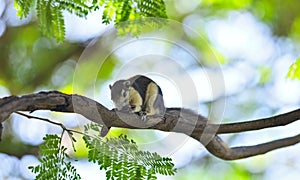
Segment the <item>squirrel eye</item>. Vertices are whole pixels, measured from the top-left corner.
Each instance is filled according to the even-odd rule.
[[[122,94],[124,98],[125,96],[126,98],[126,94],[127,94],[125,90]]]

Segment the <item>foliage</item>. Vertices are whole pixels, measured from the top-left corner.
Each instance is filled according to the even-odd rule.
[[[86,135],[83,137],[85,141],[86,145],[89,150],[88,156],[89,160],[99,165],[101,170],[104,169],[106,172],[106,179],[132,179],[130,178],[138,179],[156,179],[155,173],[156,174],[158,173],[164,175],[173,175],[177,172],[175,168],[171,158],[162,157],[156,153],[151,153],[147,151],[141,151],[133,140],[129,140],[126,136],[122,136],[122,135],[117,138],[112,138],[104,140],[100,140],[98,132],[98,136],[90,136]],[[100,132],[100,127],[95,124],[91,124],[84,127],[86,132],[90,131]]]
[[[82,51],[77,49],[75,44],[71,46],[66,43],[57,46],[50,40],[41,38],[35,23],[30,23],[17,28],[12,26],[6,26],[5,33],[1,35],[1,40],[0,47],[1,51],[0,82],[3,94],[3,88],[8,90],[10,94],[23,94],[44,89],[65,89],[68,87],[72,87],[72,73],[68,73],[67,77],[59,75],[62,79],[71,79],[68,83],[52,86],[51,81],[56,74],[55,68],[65,64],[70,64],[70,60],[67,61],[68,57],[72,57],[77,58],[76,54]],[[195,24],[199,25],[197,32],[205,34],[205,29],[199,26],[206,25],[210,20],[222,19],[226,18],[228,13],[250,13],[260,20],[265,22],[264,26],[268,26],[274,34],[273,40],[277,42],[282,40],[288,37],[288,41],[299,43],[300,37],[300,10],[299,1],[286,1],[264,0],[259,1],[247,0],[233,1],[211,0],[203,0],[199,5],[191,7],[194,1],[184,2],[190,8],[187,12],[186,6],[182,6],[181,1],[167,1],[169,16],[180,22]],[[244,89],[242,85],[233,93],[226,93],[223,97],[228,97],[226,106],[230,106],[231,111],[223,116],[228,120],[238,119],[242,117],[247,119],[261,113],[262,107],[265,112],[275,112],[287,104],[280,101],[276,101],[277,97],[269,96],[276,86],[274,86],[277,76],[270,80],[269,78],[273,71],[274,66],[278,61],[275,55],[267,61],[262,61],[263,66],[258,69],[260,75],[259,84],[268,85],[263,87],[256,87],[255,78],[248,82]],[[203,159],[212,159],[211,162],[201,162],[202,158],[195,161],[199,164],[191,163],[189,164],[186,172],[181,179],[186,179],[189,174],[195,179],[197,175],[199,176],[206,177],[218,171],[219,177],[224,177],[224,173],[238,174],[235,169],[228,162],[220,161],[215,158],[209,157]],[[168,32],[172,36],[168,36],[172,42],[183,42],[188,44],[200,54],[206,55],[200,61],[212,61],[208,55],[210,50],[203,48],[203,41],[185,34],[183,30],[179,28],[173,30]],[[28,142],[15,141],[15,133],[1,141],[0,152],[14,155],[17,153],[19,157],[32,151],[32,146],[28,146]],[[247,166],[248,172],[258,171],[263,174],[265,169],[267,174],[272,174],[272,169],[284,165],[285,161],[279,162],[270,162],[267,156],[261,156],[262,161],[270,163],[268,169],[261,166]],[[34,0],[15,0],[16,6],[19,8],[18,15],[24,18],[36,5]],[[299,78],[299,60],[290,66],[290,71],[287,77]],[[234,67],[235,63],[244,62],[240,59],[228,59],[224,56],[226,67]],[[102,48],[106,47],[110,48],[115,41],[112,36],[108,36],[104,42]],[[248,75],[252,75],[251,71],[241,72],[239,80],[245,80]],[[274,49],[276,52],[285,54],[289,46]],[[81,79],[88,83],[87,77],[92,73],[81,73]],[[72,65],[60,68],[65,73]],[[208,108],[214,105],[213,103],[208,103],[202,106]],[[209,167],[212,171],[203,170],[205,165]],[[3,12],[2,21],[7,23],[6,18]],[[119,66],[117,59],[115,67],[106,66],[114,69]],[[247,61],[245,65],[253,66],[252,62]],[[194,172],[188,171],[194,166],[196,166]],[[112,71],[108,71],[105,78],[109,76]],[[103,1],[102,9],[108,1]],[[91,69],[83,68],[88,72],[92,72]],[[227,169],[222,172],[219,170],[223,167]],[[203,35],[206,41],[208,41],[208,36]],[[281,172],[288,172],[289,167]],[[281,91],[282,96],[290,93],[285,93]],[[102,66],[102,69],[106,70],[109,68]],[[84,89],[90,87],[81,85]],[[119,24],[131,23],[127,21]],[[280,88],[289,92],[287,88]],[[73,59],[71,63],[77,63]],[[197,69],[196,64],[192,68]],[[287,69],[281,69],[286,73]],[[242,101],[236,101],[236,99],[242,99]],[[202,171],[199,175],[195,173]],[[132,32],[136,29],[132,27]],[[269,102],[273,102],[271,107]],[[101,22],[101,16],[98,21]],[[121,27],[118,31],[122,31]],[[103,73],[99,73],[102,77]],[[249,161],[253,161],[252,157]],[[75,0],[74,3],[79,2]]]
[[[147,151],[140,151],[135,142],[122,135],[117,138],[112,138],[103,140],[99,134],[101,127],[95,124],[89,124],[85,126],[85,134],[83,138],[88,149],[88,158],[90,162],[97,163],[101,170],[106,170],[106,179],[157,179],[155,174],[170,175],[177,173],[171,158],[166,157],[162,157],[156,153],[151,153]],[[61,145],[61,140],[63,139],[55,135],[47,135],[44,138],[45,142],[40,147],[42,158],[39,159],[41,164],[35,167],[31,166],[29,168],[33,173],[37,174],[36,178],[37,180],[42,179],[81,179],[80,175],[76,171],[76,170],[68,159],[69,157],[66,153],[67,148]],[[90,131],[97,132],[96,136],[87,135]]]
[[[293,81],[296,77],[299,81],[300,79],[300,58],[298,58],[295,63],[293,63],[290,67],[288,72],[287,77],[293,79]]]
[[[71,162],[67,161],[68,156],[66,153],[67,148],[61,145],[61,141],[62,139],[56,135],[51,135],[47,134],[43,139],[46,141],[40,146],[40,152],[43,157],[39,159],[41,163],[40,165],[34,167],[30,165],[29,169],[36,174],[37,174],[36,179],[39,180],[50,179],[48,180],[65,179],[76,179],[74,180],[81,179],[81,178],[79,174],[77,174],[76,170],[71,164]]]
[[[91,8],[85,4],[80,1],[64,0],[66,1],[56,0],[18,0],[15,1],[15,6],[17,10],[17,14],[22,18],[27,17],[30,11],[30,6],[35,8],[42,32],[49,37],[55,37],[57,41],[63,41],[65,34],[65,27],[63,15],[63,11],[65,10],[75,14],[80,17],[86,17]]]
[[[34,7],[36,10],[42,32],[49,37],[55,37],[57,41],[63,41],[65,36],[65,26],[63,14],[63,11],[67,11],[80,17],[86,17],[90,12],[103,8],[102,23],[107,24],[113,21],[120,29],[122,26],[122,31],[130,32],[137,36],[139,32],[140,34],[139,25],[147,24],[149,20],[146,21],[145,18],[150,17],[167,18],[164,0],[131,0],[127,1],[117,0],[93,0],[92,2],[85,0],[86,1],[72,0],[15,0],[15,8],[16,6],[18,16],[22,18],[27,17],[30,12],[31,7]],[[161,21],[151,20],[151,24],[154,24],[156,26],[161,23]],[[130,23],[122,24],[122,23],[130,20]]]

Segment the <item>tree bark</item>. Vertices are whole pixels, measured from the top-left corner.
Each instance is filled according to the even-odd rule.
[[[224,124],[212,124],[208,119],[189,110],[181,108],[167,108],[166,113],[164,117],[156,116],[147,116],[147,121],[142,121],[141,117],[133,113],[119,112],[114,109],[110,110],[101,104],[89,98],[74,94],[70,95],[55,91],[48,92],[43,92],[21,96],[11,96],[0,99],[0,123],[4,122],[13,113],[19,111],[27,111],[32,112],[36,110],[49,110],[53,111],[80,114],[91,121],[109,127],[118,127],[134,129],[153,129],[170,132],[183,133],[197,140],[205,146],[210,153],[224,160],[232,160],[250,157],[268,152],[272,150],[293,145],[300,142],[300,134],[295,136],[269,142],[252,146],[230,147],[216,134],[244,132],[247,131],[286,125],[300,119],[300,109],[280,115],[272,117],[244,122]],[[0,126],[0,136],[2,131],[2,126]]]

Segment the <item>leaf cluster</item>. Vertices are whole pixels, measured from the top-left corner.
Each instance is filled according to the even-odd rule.
[[[94,124],[89,124],[85,126],[85,133],[83,133],[83,138],[88,149],[88,161],[99,164],[100,170],[106,170],[106,177],[108,180],[121,179],[157,179],[156,174],[169,175],[173,175],[177,173],[171,158],[166,157],[162,157],[158,154],[140,150],[135,142],[122,135],[117,138],[104,139],[100,137],[101,126]],[[37,175],[36,180],[49,179],[72,179],[76,180],[81,179],[80,175],[76,171],[76,170],[69,160],[69,157],[66,152],[67,148],[61,145],[62,138],[56,135],[49,135],[49,134],[44,137],[44,142],[40,147],[40,152],[42,156],[39,160],[42,163],[36,167],[30,166],[31,171]]]
[[[27,17],[33,7],[36,11],[37,17],[43,34],[49,37],[55,37],[57,41],[61,42],[64,41],[65,35],[65,24],[63,14],[64,10],[81,17],[86,17],[90,12],[103,8],[102,23],[107,24],[113,22],[120,27],[122,27],[122,34],[127,33],[131,33],[137,36],[143,30],[139,27],[149,21],[145,21],[145,18],[151,17],[162,18],[167,18],[165,4],[163,0],[130,0],[126,1],[120,0],[92,0],[94,1],[86,0],[82,1],[78,0],[15,0],[15,7],[17,10],[17,15],[22,18]],[[157,26],[162,22],[157,20],[151,22]],[[131,22],[123,25],[120,24],[127,21]]]
[[[102,140],[96,136],[92,137],[86,135],[83,137],[87,147],[89,149],[88,156],[89,161],[99,164],[101,170],[106,170],[106,179],[156,179],[155,174],[169,175],[173,175],[177,173],[171,158],[162,157],[156,153],[152,153],[147,151],[141,151],[133,140],[129,140],[127,137],[122,135],[117,138],[113,138]],[[95,124],[90,124],[85,127],[85,131],[87,132],[92,130],[96,132],[100,132],[100,127]]]
[[[31,8],[35,8],[37,16],[40,26],[42,33],[48,37],[55,37],[57,41],[61,42],[64,41],[65,35],[65,24],[63,15],[63,11],[67,11],[71,13],[75,14],[80,17],[86,17],[89,12],[91,11],[91,7],[87,5],[87,1],[71,0],[15,0],[15,7],[17,10],[17,15],[22,18],[26,17],[29,15]]]
[[[36,178],[37,180],[41,180],[48,179],[46,180],[67,179],[77,180],[81,179],[80,175],[76,172],[76,169],[72,165],[70,161],[68,161],[69,157],[66,153],[67,148],[61,145],[61,140],[60,136],[47,134],[44,138],[43,138],[45,142],[40,146],[40,152],[42,156],[43,157],[38,160],[42,163],[39,165],[34,167],[32,166],[29,167],[33,173],[37,174]]]

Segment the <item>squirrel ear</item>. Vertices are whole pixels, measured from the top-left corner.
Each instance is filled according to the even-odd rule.
[[[130,81],[128,80],[126,81],[124,81],[123,84],[126,88],[129,88],[130,86]]]
[[[112,89],[112,87],[109,83],[109,88]]]

